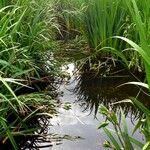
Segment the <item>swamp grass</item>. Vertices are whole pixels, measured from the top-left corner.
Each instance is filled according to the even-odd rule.
[[[134,50],[138,52],[142,57],[144,61],[144,66],[146,74],[146,83],[148,84],[142,83],[135,83],[133,84],[139,85],[143,87],[145,87],[149,89],[150,83],[150,70],[149,72],[150,68],[149,61],[150,63],[149,46],[149,14],[150,6],[148,5],[148,1],[142,1],[144,2],[133,0],[127,0],[125,2],[131,15],[132,20],[136,27],[136,31],[139,37],[139,41],[129,39],[125,37],[116,36],[118,37],[115,37],[125,41],[132,46]],[[110,131],[108,130],[102,125],[104,128],[104,130],[109,138],[112,144],[108,143],[104,146],[112,147],[110,148],[116,147],[114,148],[120,149],[123,145],[124,149],[133,149],[133,147],[131,143],[133,143],[139,147],[141,149],[145,149],[145,150],[150,148],[149,139],[149,119],[150,111],[137,100],[137,98],[131,98],[131,102],[139,108],[140,108],[144,115],[143,119],[138,120],[140,121],[136,124],[134,131],[133,129],[133,133],[138,129],[141,131],[145,138],[145,142],[143,143],[132,138],[128,138],[127,123],[126,125],[125,119],[122,114],[122,120],[124,120],[124,131],[120,130],[117,122],[113,121],[115,120],[113,116],[112,117],[108,119],[115,127],[115,130],[116,134],[120,134],[118,137],[122,146],[120,146]],[[123,135],[127,135],[125,137],[121,136]],[[106,117],[110,117],[106,115],[105,113]],[[125,142],[124,143],[124,144],[121,143]]]
[[[44,1],[35,0],[37,1],[21,0],[15,0],[11,1],[0,1],[0,28],[1,26],[0,35],[0,83],[1,81],[0,90],[0,113],[1,111],[0,120],[0,143],[5,145],[5,143],[11,143],[14,150],[19,149],[17,141],[17,136],[24,136],[31,135],[35,134],[37,129],[41,127],[39,119],[45,116],[51,117],[51,115],[56,113],[54,106],[53,94],[42,94],[38,93],[16,96],[16,92],[20,87],[33,88],[28,86],[32,81],[32,79],[40,79],[41,71],[45,72],[43,65],[45,65],[43,62],[43,58],[46,51],[50,51],[50,43],[51,43],[53,34],[52,29],[56,29],[57,30],[55,22],[53,21],[54,17],[52,13],[52,9],[50,1]],[[48,71],[52,74],[55,74],[53,69],[54,65],[51,59],[51,66]],[[34,127],[28,124],[31,120],[36,122]]]
[[[78,2],[74,1],[75,0],[69,1],[65,0],[63,1],[58,1],[55,6],[57,7],[54,9],[60,13],[55,12],[58,17],[57,19],[61,29],[63,30],[60,35],[62,40],[63,38],[66,43],[69,39],[76,38],[78,39],[81,35],[88,44],[88,48],[85,48],[85,53],[87,52],[88,56],[85,59],[80,57],[82,59],[81,62],[88,63],[92,62],[94,65],[90,67],[92,67],[97,64],[97,68],[102,66],[98,65],[104,62],[101,61],[106,61],[111,60],[111,63],[115,64],[116,61],[118,61],[126,67],[128,67],[132,70],[137,70],[142,73],[143,69],[143,60],[139,54],[135,51],[133,51],[129,44],[112,36],[122,36],[139,42],[139,36],[136,30],[135,24],[132,22],[132,18],[128,10],[127,4],[123,1],[119,1],[113,0],[113,2],[108,0],[104,1],[105,0],[97,0],[93,1],[89,0],[78,0]],[[76,33],[71,31],[77,31]]]
[[[115,61],[119,61],[125,64],[125,67],[134,68],[141,72],[145,73],[146,77],[145,82],[141,83],[133,83],[137,85],[141,85],[144,87],[150,87],[150,68],[149,39],[150,32],[149,23],[150,17],[149,19],[150,8],[149,1],[131,0],[116,1],[116,0],[111,1],[109,0],[96,0],[92,1],[88,0],[85,0],[82,6],[86,6],[80,17],[82,18],[83,35],[85,36],[88,42],[89,47],[90,55],[82,61],[79,62],[88,63],[87,66],[94,68],[93,66],[97,66],[96,70],[100,67],[103,62],[101,61],[102,57],[100,56],[105,56],[104,64],[109,58]],[[141,125],[137,124],[136,128],[142,130],[145,137],[146,143],[142,143],[128,136],[127,126],[125,120],[123,112],[122,116],[124,128],[120,130],[119,122],[114,122],[117,120],[115,114],[110,112],[111,116],[106,116],[110,118],[108,120],[114,124],[116,129],[116,134],[121,134],[117,137],[123,139],[120,139],[121,147],[111,133],[105,128],[106,133],[110,139],[113,145],[109,145],[110,143],[104,146],[111,146],[112,149],[116,149],[120,150],[123,146],[124,149],[133,149],[132,143],[136,144],[139,148],[144,149],[149,149],[149,111],[140,103],[133,99],[133,103],[138,107],[141,108],[145,115],[144,122],[140,122]],[[97,65],[94,65],[96,61]],[[108,115],[108,113],[104,115]]]
[[[88,48],[83,49],[83,59],[81,55],[78,61],[79,66],[84,66],[84,63],[89,65],[91,68],[99,71],[103,65],[107,67],[106,72],[109,68],[110,64],[117,65],[113,62],[121,62],[126,67],[134,67],[141,71],[145,69],[148,85],[150,85],[150,73],[149,34],[149,13],[150,6],[147,5],[148,1],[132,0],[112,0],[114,1],[106,0],[85,0],[71,1],[65,0],[61,1],[57,1],[27,0],[22,0],[4,1],[4,0],[0,2],[0,53],[0,72],[1,90],[0,97],[1,101],[0,110],[0,128],[1,126],[0,134],[4,143],[9,139],[14,149],[19,149],[14,137],[22,133],[32,133],[34,132],[28,131],[27,121],[37,115],[48,115],[49,110],[39,107],[42,105],[47,105],[48,101],[45,102],[45,97],[38,94],[25,96],[16,96],[15,91],[20,87],[25,86],[23,80],[30,83],[33,77],[35,79],[40,78],[40,73],[44,70],[54,75],[58,75],[59,71],[57,72],[58,65],[51,55],[53,53],[51,45],[53,39],[63,39],[66,41],[69,39],[76,38],[82,34],[88,44]],[[50,58],[47,63],[43,63],[46,58],[42,55],[48,52],[50,54]],[[16,117],[13,121],[8,121],[11,115]],[[106,131],[113,141],[115,140],[107,130]],[[47,106],[53,110],[53,106],[51,104]],[[51,101],[52,97],[47,98]],[[128,146],[131,146],[130,141]],[[126,136],[127,141],[128,136]]]

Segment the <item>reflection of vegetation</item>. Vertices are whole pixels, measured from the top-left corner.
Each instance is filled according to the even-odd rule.
[[[24,108],[22,109],[18,106],[14,104],[15,100],[14,98],[8,100],[10,101],[2,101],[1,104],[5,108],[1,109],[1,124],[0,137],[1,135],[0,141],[1,147],[10,147],[11,150],[12,148],[10,142],[13,144],[13,147],[22,147],[22,146],[26,147],[30,147],[35,146],[35,145],[38,141],[38,140],[41,136],[46,134],[46,128],[49,122],[48,119],[52,117],[52,115],[56,113],[54,102],[52,100],[50,95],[41,94],[37,93],[39,94],[34,94],[18,96],[18,100],[22,103]],[[12,103],[14,107],[18,110],[17,112],[7,103]],[[46,112],[48,113],[44,113],[43,110]],[[7,135],[9,136],[7,138],[6,134]],[[5,118],[5,119],[2,118],[6,117]]]
[[[129,74],[129,72],[123,71],[113,76],[114,77],[110,76],[105,77],[100,75],[95,76],[94,73],[81,73],[81,74],[78,79],[78,82],[74,91],[77,95],[78,97],[78,101],[82,107],[86,110],[87,109],[94,110],[96,115],[99,105],[102,104],[107,107],[110,108],[115,111],[115,112],[119,110],[120,106],[124,111],[127,116],[129,112],[133,114],[134,117],[138,117],[138,110],[129,103],[119,103],[120,99],[121,100],[127,99],[132,96],[142,99],[146,106],[148,106],[147,97],[149,100],[149,96],[145,96],[147,95],[143,93],[143,90],[140,91],[140,88],[136,86],[130,85],[128,85],[118,86],[126,82],[137,80],[134,77]],[[115,103],[117,104],[112,104]]]

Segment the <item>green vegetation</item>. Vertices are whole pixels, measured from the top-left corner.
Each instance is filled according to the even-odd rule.
[[[20,91],[23,87],[30,90],[32,87],[27,86],[33,84],[31,83],[39,80],[40,82],[40,77],[45,77],[46,72],[50,72],[50,76],[55,74],[55,62],[51,62],[51,66],[49,66],[49,70],[47,71],[47,68],[44,69],[45,64],[48,66],[44,61],[43,63],[45,52],[50,52],[51,47],[50,46],[52,39],[53,34],[52,29],[56,29],[51,7],[50,1],[41,1],[37,0],[35,1],[25,0],[3,1],[0,2],[0,79],[1,83],[0,88],[0,142],[2,144],[6,144],[10,141],[14,149],[18,149],[19,143],[16,137],[26,137],[26,135],[31,135],[37,132],[43,125],[41,124],[47,116],[51,117],[52,114],[56,113],[54,106],[53,95],[50,93],[43,93],[39,94],[35,93],[31,94],[17,96],[16,93],[20,88]],[[39,118],[41,119],[41,123],[39,122]]]
[[[96,73],[100,71],[100,69],[105,67],[107,68],[103,70],[109,72],[107,75],[112,72],[113,72],[113,68],[117,67],[122,66],[129,69],[132,73],[137,72],[142,72],[146,77],[143,83],[141,82],[132,82],[130,83],[149,88],[150,84],[150,60],[149,45],[150,13],[150,8],[149,1],[131,0],[93,0],[78,0],[80,3],[80,8],[74,0],[70,1],[63,1],[65,8],[61,7],[61,15],[63,19],[67,26],[79,31],[85,41],[85,49],[82,48],[82,56],[78,61],[77,66],[79,66],[83,72],[85,71],[96,70]],[[123,112],[122,113],[122,117],[123,123],[124,128],[122,130],[120,125],[114,112],[109,112],[104,106],[105,113],[102,111],[107,118],[109,123],[110,121],[113,125],[117,136],[114,137],[110,131],[105,127],[108,124],[105,122],[102,126],[110,139],[111,143],[108,142],[104,145],[110,147],[113,149],[134,149],[133,144],[142,149],[149,149],[149,116],[150,112],[140,103],[135,98],[131,98],[134,104],[142,110],[144,114],[144,119],[141,119],[140,123],[137,123],[135,130],[137,129],[141,130],[145,137],[146,144],[129,137],[127,130],[127,126]],[[68,29],[65,30],[71,34]],[[79,12],[77,16],[75,12]],[[78,38],[78,34],[74,37]],[[63,16],[67,14],[67,17]],[[69,36],[68,39],[72,39]]]
[[[130,0],[126,1],[125,1],[131,15],[133,22],[136,26],[136,31],[139,37],[139,41],[133,41],[125,37],[116,37],[125,41],[131,45],[134,49],[136,51],[141,55],[144,61],[145,70],[146,74],[147,84],[143,83],[136,83],[134,84],[140,85],[149,89],[150,85],[150,66],[149,61],[150,63],[149,44],[149,38],[148,40],[149,32],[149,13],[150,7],[147,3],[147,1],[143,1],[139,6],[139,3],[135,0],[128,1]],[[144,114],[144,118],[139,120],[139,121],[136,125],[134,130],[133,133],[138,129],[142,132],[145,138],[145,144],[144,144],[137,140],[130,137],[129,137],[127,129],[127,124],[126,124],[124,116],[122,115],[123,124],[124,128],[124,132],[120,127],[120,125],[115,114],[113,112],[109,112],[106,108],[102,107],[102,112],[107,118],[114,126],[115,131],[121,144],[121,147],[119,144],[115,139],[110,131],[106,128],[104,126],[104,124],[107,125],[106,122],[102,125],[100,126],[104,128],[104,130],[112,143],[112,145],[108,142],[104,145],[106,146],[117,149],[121,149],[123,146],[123,149],[134,149],[131,143],[131,142],[138,146],[141,149],[146,150],[150,149],[149,135],[150,133],[149,126],[150,120],[149,115],[150,117],[150,111],[143,105],[137,100],[135,98],[131,98],[132,101],[135,105],[141,109]]]
[[[69,57],[71,52],[71,60],[76,61],[78,68],[83,71],[95,70],[97,72],[101,71],[105,71],[105,76],[109,74],[116,67],[126,68],[132,72],[141,72],[147,77],[143,83],[134,82],[134,84],[150,88],[150,54],[149,50],[150,22],[150,9],[149,0],[69,0],[48,0],[44,1],[40,0],[0,0],[0,83],[1,81],[0,90],[0,143],[7,143],[11,142],[13,148],[17,150],[20,145],[17,142],[17,137],[29,135],[34,135],[38,130],[41,125],[37,119],[51,117],[56,113],[55,108],[55,103],[53,100],[55,97],[51,86],[51,92],[43,93],[39,90],[43,82],[48,84],[47,81],[53,81],[57,78],[61,77],[61,73],[59,67],[63,59],[64,62],[64,55]],[[134,130],[141,129],[145,137],[146,144],[140,142],[130,137],[127,132],[127,125],[122,111],[122,118],[124,127],[122,130],[115,114],[104,107],[100,108],[102,112],[113,125],[117,136],[114,137],[110,131],[106,127],[106,121],[102,126],[112,143],[107,142],[105,145],[114,149],[133,149],[133,143],[139,147],[147,150],[149,146],[149,115],[150,111],[146,108],[134,98],[131,98],[134,104],[142,110],[145,114],[144,119],[138,123]],[[33,93],[34,89],[30,94],[24,92],[24,88],[30,90],[35,86],[40,92],[38,93]],[[70,110],[70,105],[64,107]],[[40,82],[39,86],[33,84]],[[35,123],[35,127],[30,125]]]
[[[133,100],[137,107],[138,107],[144,112],[145,116],[144,116],[145,118],[139,120],[131,134],[128,130],[128,126],[124,115],[124,113],[121,109],[121,120],[122,118],[121,122],[115,113],[115,112],[108,110],[106,107],[102,106],[100,108],[100,113],[104,115],[106,117],[106,121],[100,124],[99,129],[103,128],[104,132],[105,132],[109,139],[109,140],[106,140],[103,144],[104,147],[119,150],[123,149],[124,150],[129,150],[127,149],[134,150],[135,148],[135,147],[139,149],[146,149],[150,148],[149,141],[149,118],[150,111],[141,103],[135,99],[132,99],[131,104]],[[138,130],[137,129],[141,131],[141,133],[143,133],[145,139],[143,140],[147,141],[144,143],[140,141],[133,137],[134,133]],[[108,126],[110,122],[113,126],[113,129],[112,129],[108,127]],[[108,141],[110,140],[110,142]]]

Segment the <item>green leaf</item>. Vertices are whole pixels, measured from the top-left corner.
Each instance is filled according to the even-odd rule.
[[[142,124],[141,120],[140,119],[137,124],[135,126],[133,130],[132,135],[139,129]]]
[[[118,36],[114,36],[114,38],[118,38],[123,40],[127,42],[129,44],[138,52],[139,52],[139,53],[147,63],[150,67],[150,58],[148,54],[146,53],[144,49],[143,49],[134,42],[129,39],[128,39],[124,37]]]
[[[121,115],[122,119],[123,123],[122,121],[124,133],[123,131],[122,133],[124,139],[125,145],[125,149],[127,149],[134,150],[134,149],[131,143],[128,132],[127,125],[126,121],[125,116],[122,110],[121,111]]]
[[[119,144],[115,138],[114,138],[112,134],[107,128],[103,128],[103,129],[107,135],[110,140],[113,144],[115,146],[116,150],[121,150],[121,148]]]
[[[135,139],[136,138],[129,137],[131,142],[133,143],[142,149],[144,145],[143,143]]]
[[[108,122],[104,122],[101,124],[100,125],[98,128],[99,129],[106,127],[109,123]]]
[[[144,146],[142,149],[143,150],[149,150],[150,148],[150,141],[148,141]]]
[[[99,112],[105,115],[109,114],[108,113],[108,109],[104,106],[102,105],[101,107],[100,105]]]
[[[110,115],[110,117],[114,124],[118,124],[118,122],[116,114],[113,112],[111,112]]]
[[[5,130],[6,128],[6,132],[13,146],[14,150],[19,150],[19,149],[14,139],[12,133],[11,135],[11,131],[10,131],[8,126],[7,125],[5,121],[7,121],[5,119],[0,117],[0,122],[4,128]]]
[[[5,79],[0,76],[0,81],[5,85],[8,90],[9,92],[10,90],[10,92],[14,97],[20,107],[20,109],[24,110],[23,109],[23,105],[21,101],[19,101],[19,100],[13,91],[10,87],[5,80]],[[15,111],[17,112],[16,108]]]
[[[112,148],[112,146],[110,142],[108,141],[104,141],[103,146],[104,147],[108,148]]]
[[[132,97],[131,99],[137,107],[143,111],[146,115],[150,116],[150,110],[145,107],[142,103],[135,98]]]

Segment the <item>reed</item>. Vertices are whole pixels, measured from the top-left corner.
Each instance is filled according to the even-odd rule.
[[[125,34],[124,32],[126,24],[126,13],[127,15],[126,7],[123,5],[121,0],[117,1],[118,0],[109,1],[111,0],[95,0],[93,1],[89,0],[84,1],[88,4],[87,8],[84,15],[85,32],[87,33],[87,36],[90,46],[93,48],[108,46],[118,47],[119,46],[116,42],[109,38],[115,35],[121,35]]]
[[[149,1],[129,0],[124,0],[129,12],[130,12],[130,16],[135,27],[136,34],[138,38],[133,40],[129,38],[120,36],[116,36],[115,38],[118,38],[128,43],[132,48],[132,50],[134,50],[139,53],[139,54],[142,58],[144,61],[144,65],[146,76],[146,83],[132,83],[130,84],[135,84],[142,87],[150,89],[150,62],[149,41],[150,29],[149,31],[150,25],[150,17],[149,12],[150,14],[150,8]],[[116,121],[116,116],[112,113],[114,112],[110,112],[111,116],[108,116],[108,110],[104,107],[102,107],[101,112],[102,113],[106,116],[107,116],[108,120],[114,125],[115,131],[118,136],[119,141],[120,140],[119,144],[118,142],[115,138],[110,131],[111,130],[106,129],[107,124],[105,123],[100,126],[105,128],[104,131],[105,131],[111,142],[111,144],[108,142],[104,145],[112,148],[119,149],[120,149],[123,145],[124,149],[133,149],[133,146],[129,143],[134,143],[135,145],[141,149],[149,149],[150,147],[149,139],[150,135],[149,124],[150,126],[150,113],[149,109],[148,109],[135,98],[131,98],[132,101],[129,101],[132,103],[137,107],[144,113],[144,117],[138,121],[133,131],[133,133],[138,130],[140,130],[144,136],[145,138],[145,142],[143,143],[134,139],[130,137],[128,142],[126,138],[129,135],[126,130],[122,131],[119,126],[120,126]],[[124,121],[123,125],[127,127],[126,123]],[[122,134],[126,134],[127,136],[122,137]],[[125,120],[123,116],[122,114],[122,119]],[[121,143],[126,143],[124,147],[124,144]],[[121,144],[122,146],[120,146],[120,142]]]
[[[3,1],[0,2],[0,28],[1,26],[0,35],[0,83],[1,81],[0,90],[0,143],[7,143],[8,140],[12,143],[13,149],[17,150],[19,145],[16,141],[16,137],[20,135],[26,136],[34,134],[38,127],[40,127],[40,123],[36,123],[33,129],[29,123],[31,121],[38,120],[39,116],[45,116],[49,114],[47,113],[53,114],[54,107],[53,109],[54,104],[52,101],[52,97],[48,95],[35,94],[16,96],[15,92],[17,89],[27,85],[21,84],[25,81],[28,82],[32,76],[39,79],[40,75],[39,71],[44,70],[42,59],[46,51],[52,52],[50,50],[50,46],[52,39],[53,34],[52,29],[56,29],[54,18],[50,1],[34,0],[21,0]],[[50,107],[40,107],[44,105]]]
[[[150,85],[150,60],[149,43],[150,45],[149,40],[150,31],[149,28],[150,28],[149,21],[150,19],[149,14],[150,6],[146,4],[148,3],[148,1],[144,1],[142,2],[134,0],[127,0],[129,1],[125,1],[130,13],[134,24],[135,24],[137,33],[139,37],[139,41],[133,41],[130,39],[123,37],[118,37],[121,39],[125,41],[133,47],[135,51],[137,51],[142,57],[144,61],[145,70],[146,74],[146,78],[147,78],[148,85]]]
[[[59,27],[60,31],[57,36],[57,39],[66,40],[73,39],[82,34],[83,32],[83,22],[82,17],[84,10],[84,0],[76,0],[78,1],[72,0],[54,0],[55,4],[53,6],[55,10],[55,14],[57,18],[57,20]]]
[[[25,74],[26,72],[26,77],[29,76],[33,76],[37,74],[37,71],[41,65],[40,61],[41,56],[45,53],[44,52],[49,50],[50,48],[50,43],[52,39],[51,36],[52,30],[54,27],[53,17],[51,13],[52,9],[50,4],[46,0],[44,3],[40,1],[35,1],[21,0],[17,1],[13,1],[9,2],[11,4],[1,8],[0,13],[1,11],[0,27],[1,25],[0,37],[1,49],[0,53],[1,57],[1,66],[2,70],[1,71],[5,70],[4,74],[16,77],[16,75],[20,76]]]

